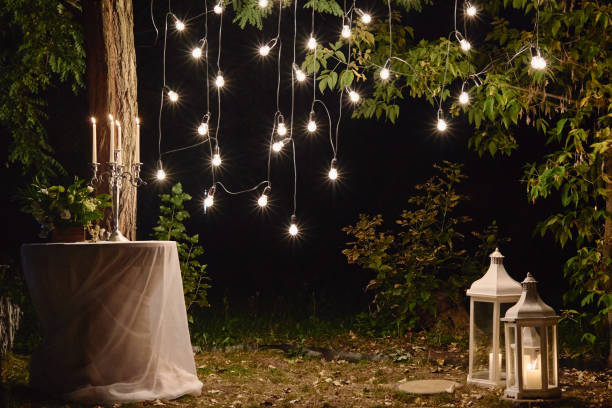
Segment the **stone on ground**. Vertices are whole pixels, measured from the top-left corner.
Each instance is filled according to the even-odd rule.
[[[402,383],[398,385],[398,391],[414,394],[434,394],[447,392],[448,393],[453,393],[455,389],[459,388],[461,384],[453,381],[445,380],[416,380]]]

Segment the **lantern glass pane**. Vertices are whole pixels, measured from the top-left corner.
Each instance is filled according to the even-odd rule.
[[[490,365],[492,361],[493,327],[493,314],[494,304],[490,302],[486,302],[474,301],[474,331],[473,356],[473,361],[472,378],[486,380],[492,379],[492,374],[493,367]]]
[[[540,327],[522,327],[521,330],[522,337],[521,341],[522,353],[522,367],[523,389],[542,389],[542,360],[540,343],[544,328]]]
[[[507,329],[509,348],[507,353],[508,357],[507,364],[508,370],[507,368],[508,373],[507,384],[509,388],[518,388],[516,372],[517,368],[516,357],[516,326],[512,325],[506,325]]]
[[[547,348],[548,352],[548,388],[556,388],[558,385],[557,373],[558,371],[557,366],[556,331],[556,326],[549,326],[545,328],[548,332],[547,341],[548,339],[548,344]]]
[[[500,378],[505,381],[506,375],[506,356],[505,345],[506,347],[505,338],[505,332],[503,323],[498,323],[500,324],[499,335],[499,351],[502,356],[502,361],[500,367]],[[499,322],[499,318],[505,316],[508,309],[514,305],[514,303],[500,303],[500,316],[497,317]]]

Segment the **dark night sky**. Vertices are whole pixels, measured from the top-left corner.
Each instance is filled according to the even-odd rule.
[[[510,157],[480,158],[466,146],[471,131],[464,117],[453,120],[451,131],[442,136],[433,132],[435,109],[422,101],[407,100],[402,104],[400,116],[395,127],[381,122],[350,119],[351,108],[345,105],[340,134],[339,159],[340,181],[332,185],[325,176],[332,155],[325,127],[313,138],[300,129],[296,133],[298,177],[298,216],[303,233],[298,241],[288,239],[286,231],[291,213],[292,172],[289,155],[273,159],[271,207],[264,214],[257,209],[255,192],[236,197],[216,193],[214,209],[204,216],[201,205],[203,190],[211,185],[206,147],[168,156],[163,160],[170,177],[163,185],[153,181],[161,75],[161,41],[156,41],[147,3],[135,2],[135,38],[137,54],[139,109],[143,122],[142,137],[144,172],[152,181],[139,190],[139,237],[146,240],[157,218],[158,192],[168,191],[173,182],[181,181],[186,191],[192,194],[190,232],[200,234],[212,280],[214,299],[227,294],[239,300],[259,292],[265,298],[306,298],[314,293],[328,300],[330,308],[353,308],[364,303],[363,287],[371,274],[348,265],[340,252],[346,239],[340,228],[354,222],[359,213],[380,213],[391,222],[406,205],[415,184],[421,183],[433,174],[432,164],[447,160],[463,162],[469,178],[461,190],[471,198],[459,211],[473,218],[472,229],[481,230],[492,220],[498,220],[502,235],[512,237],[512,243],[502,248],[509,273],[519,281],[529,270],[541,281],[540,288],[545,300],[558,308],[564,285],[560,279],[565,255],[547,238],[532,235],[536,223],[556,208],[555,200],[530,206],[521,181],[523,164],[539,160],[546,152],[542,137],[528,128],[515,130],[520,149]],[[250,27],[243,31],[224,17],[222,68],[228,83],[222,94],[222,121],[219,137],[224,161],[221,179],[229,189],[238,190],[252,186],[265,178],[267,142],[275,108],[275,56],[263,61],[256,53],[256,44],[275,35],[274,17],[265,22],[264,33]],[[178,107],[165,105],[162,151],[196,141],[195,129],[204,110],[204,64],[192,61],[188,50],[203,35],[203,19],[193,20],[183,35],[168,34],[167,83],[182,96]],[[89,134],[86,92],[74,97],[64,87],[50,91],[50,137],[60,160],[71,173],[88,178]],[[28,217],[17,213],[16,205],[4,198],[2,214],[6,245],[13,250],[36,235],[37,225]],[[436,38],[448,34],[453,11],[439,6],[406,19],[416,27],[416,37]],[[281,101],[284,116],[288,117],[290,98],[290,73],[291,23],[285,10],[283,29],[284,66]],[[308,86],[299,86],[296,93],[296,122],[299,129],[306,121],[312,92]],[[303,44],[309,32],[309,13],[300,10],[298,21],[298,62],[303,58]],[[185,18],[201,13],[201,1],[184,1],[173,5],[173,12]],[[210,14],[211,54],[216,56],[216,15]],[[335,123],[338,112],[338,97],[334,94],[325,99]],[[340,26],[338,18],[317,17],[317,27]],[[328,28],[318,30],[322,40],[335,40],[335,32]],[[13,169],[3,169],[5,180],[13,180],[19,174]],[[162,27],[162,5],[156,3],[157,26]],[[318,111],[319,127],[323,127],[323,113]],[[361,92],[369,92],[366,84]]]

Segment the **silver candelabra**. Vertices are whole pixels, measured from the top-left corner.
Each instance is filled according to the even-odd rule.
[[[124,180],[132,186],[136,188],[147,183],[140,178],[140,174],[142,163],[134,163],[126,170],[126,166],[119,164],[121,150],[114,150],[114,162],[107,162],[108,171],[99,172],[100,163],[92,163],[92,169],[93,175],[90,182],[91,185],[101,183],[107,180],[109,185],[113,200],[113,222],[112,231],[107,241],[130,241],[121,232],[119,228],[119,193],[124,182]]]

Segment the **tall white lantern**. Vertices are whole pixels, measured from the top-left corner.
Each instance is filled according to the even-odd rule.
[[[561,396],[558,379],[557,323],[559,318],[551,307],[545,304],[538,294],[536,286],[537,282],[529,272],[526,278],[522,283],[522,294],[516,305],[509,309],[502,320],[505,324],[506,354],[507,364],[505,397],[520,400],[543,399],[555,399]]]
[[[503,256],[497,248],[490,255],[491,260],[489,268],[484,276],[473,283],[467,293],[470,298],[469,365],[467,382],[488,387],[502,387],[505,382],[503,333],[500,329],[500,318],[521,296],[521,284],[510,277],[503,265]]]

